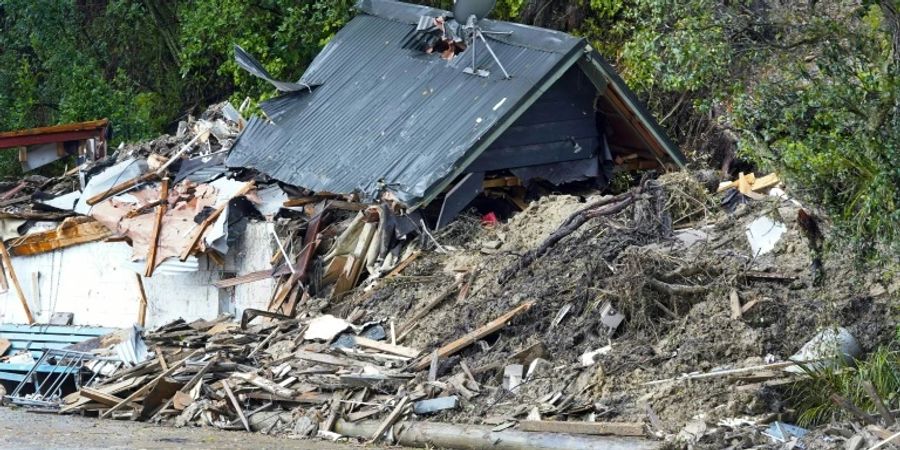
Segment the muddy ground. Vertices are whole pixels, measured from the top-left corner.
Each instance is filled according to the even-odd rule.
[[[61,416],[54,414],[29,413],[22,409],[0,407],[0,449],[82,449],[105,448],[140,449],[246,449],[251,450],[272,449],[327,450],[347,450],[362,447],[357,445],[331,443],[323,441],[305,441],[282,438],[255,433],[231,432],[210,428],[176,428],[156,426],[141,422],[119,421],[90,419],[77,416]]]

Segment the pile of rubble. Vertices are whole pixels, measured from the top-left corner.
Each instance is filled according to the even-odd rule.
[[[819,266],[818,236],[802,218],[809,213],[777,187],[767,195],[756,194],[750,182],[736,193],[715,197],[685,173],[648,180],[620,196],[545,196],[503,226],[463,216],[442,232],[409,240],[391,264],[383,265],[371,243],[385,237],[383,206],[344,215],[325,231],[310,223],[321,239],[319,271],[281,271],[282,285],[268,311],[246,310],[239,326],[225,317],[215,321],[175,322],[143,335],[152,357],[81,389],[64,400],[61,411],[157,421],[177,426],[200,425],[303,437],[385,439],[405,445],[465,446],[486,438],[519,448],[549,431],[575,434],[568,446],[652,448],[661,440],[706,448],[807,446],[872,445],[896,432],[889,398],[882,417],[863,414],[867,428],[848,423],[813,432],[789,424],[797,418],[785,405],[790,386],[807,375],[798,367],[828,358],[835,343],[852,342],[843,352],[854,358],[891,339],[890,300],[900,285],[882,286],[875,277],[858,282],[853,268],[832,259]],[[348,270],[369,273],[368,282],[335,287]],[[834,322],[842,326],[836,334],[829,331]],[[322,261],[340,261],[335,270]],[[844,405],[852,418],[855,406]]]

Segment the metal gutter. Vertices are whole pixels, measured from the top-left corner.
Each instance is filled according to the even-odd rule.
[[[109,125],[109,121],[105,119],[93,121],[19,130],[0,133],[0,149],[42,144],[81,140],[100,136]]]

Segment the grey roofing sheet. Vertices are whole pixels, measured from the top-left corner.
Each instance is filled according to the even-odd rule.
[[[311,64],[301,81],[317,87],[280,97],[262,105],[274,124],[254,117],[235,144],[226,162],[231,167],[253,167],[283,182],[317,191],[344,193],[356,191],[371,199],[387,188],[401,201],[413,206],[425,196],[429,188],[455,173],[463,157],[469,156],[484,135],[507,118],[534,94],[541,82],[567,66],[561,63],[584,49],[584,41],[560,32],[498,22],[484,25],[493,29],[510,29],[515,32],[503,42],[489,37],[493,49],[513,78],[506,81],[482,45],[478,44],[479,67],[490,69],[490,77],[482,78],[462,73],[472,59],[466,51],[451,62],[403,46],[414,34],[418,15],[435,13],[433,9],[393,2],[372,0],[362,3],[363,12],[341,29]],[[371,15],[380,11],[387,17]]]

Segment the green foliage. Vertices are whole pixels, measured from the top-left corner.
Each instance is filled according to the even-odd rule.
[[[295,80],[335,32],[351,17],[353,0],[323,1],[263,0],[252,2],[232,0],[110,0],[103,2],[73,2],[69,0],[0,0],[0,87],[0,131],[109,117],[113,124],[113,143],[139,140],[170,131],[185,114],[201,112],[209,104],[232,97],[241,102],[246,95],[256,100],[274,96],[274,88],[240,70],[233,61],[232,44],[240,44],[264,61],[275,76]],[[14,176],[20,172],[14,158],[0,157],[0,176]]]
[[[498,0],[494,19],[525,21],[582,35],[612,62],[684,151],[698,161],[719,160],[736,147],[763,170],[780,170],[795,193],[823,204],[841,237],[868,249],[900,251],[900,120],[900,56],[900,33],[895,0],[812,2],[805,1],[641,0]],[[117,140],[135,140],[173,130],[180,119],[224,98],[240,104],[247,96],[256,102],[276,95],[274,88],[239,69],[233,61],[232,46],[237,43],[259,58],[276,78],[296,80],[337,30],[352,17],[355,0],[109,0],[88,2],[67,0],[0,0],[0,130],[110,117]],[[0,174],[16,174],[14,159],[0,157]],[[452,10],[453,0],[416,0],[422,4]]]
[[[798,424],[802,426],[815,426],[835,417],[846,413],[831,401],[831,394],[837,394],[845,398],[863,410],[877,413],[876,406],[864,387],[864,383],[871,383],[882,400],[889,405],[896,405],[900,398],[900,344],[900,336],[891,346],[885,346],[872,353],[865,360],[857,361],[855,365],[839,364],[818,369],[807,369],[809,377],[792,385],[789,391],[788,401],[799,413]]]
[[[825,207],[837,224],[839,232],[863,251],[873,250],[880,245],[898,250],[900,215],[900,113],[900,72],[892,63],[890,36],[882,31],[879,8],[871,7],[858,13],[864,17],[849,29],[841,23],[820,23],[833,37],[808,61],[786,61],[781,70],[759,80],[755,89],[736,97],[732,123],[742,131],[741,150],[761,165],[783,170],[797,190]]]

